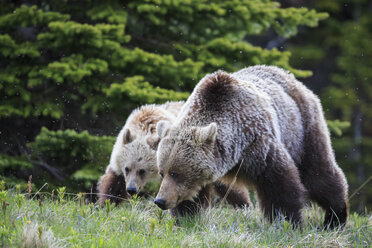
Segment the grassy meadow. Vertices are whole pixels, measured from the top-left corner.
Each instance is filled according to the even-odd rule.
[[[344,229],[329,231],[322,229],[323,211],[315,206],[309,206],[304,211],[305,220],[302,228],[293,229],[288,222],[278,219],[273,223],[268,223],[263,217],[257,205],[244,209],[236,210],[225,204],[221,204],[206,210],[192,218],[181,218],[177,221],[169,216],[168,212],[162,211],[153,204],[152,199],[146,199],[134,198],[116,207],[108,203],[103,208],[93,203],[87,203],[90,196],[85,194],[68,194],[63,187],[52,193],[42,192],[23,194],[17,189],[0,190],[1,215],[0,230],[0,247],[168,247],[315,247],[372,247],[372,214],[360,215],[352,213]]]

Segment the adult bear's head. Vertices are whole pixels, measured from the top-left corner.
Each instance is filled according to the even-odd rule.
[[[187,200],[192,200],[198,193],[203,186],[214,181],[212,168],[216,165],[215,161],[217,126],[215,122],[203,127],[196,126],[190,127],[170,127],[168,122],[162,121],[157,124],[157,130],[158,134],[161,139],[157,152],[157,162],[159,173],[162,178],[162,183],[154,203],[163,209],[170,209],[175,207],[181,202]]]

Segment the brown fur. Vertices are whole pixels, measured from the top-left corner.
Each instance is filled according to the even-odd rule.
[[[159,170],[164,176],[156,201],[162,202],[163,209],[168,209],[196,195],[203,186],[221,180],[225,183],[231,181],[236,175],[238,185],[242,183],[252,185],[256,188],[259,202],[265,216],[271,220],[281,214],[296,225],[302,222],[301,210],[309,198],[325,209],[324,226],[333,228],[346,223],[348,212],[348,187],[346,179],[341,169],[336,163],[327,126],[319,99],[291,74],[276,67],[253,66],[231,74],[220,72],[205,76],[195,88],[183,108],[177,120],[170,126],[159,121],[159,136],[162,136],[157,153]],[[183,180],[175,180],[174,173]],[[170,186],[170,180],[176,183]]]
[[[175,217],[179,217],[179,216],[183,217],[188,215],[189,216],[195,215],[196,214],[202,209],[208,208],[211,204],[213,200],[213,188],[211,185],[207,185],[200,190],[196,198],[195,197],[192,201],[190,200],[186,200],[177,205],[178,206],[170,210],[171,216]]]
[[[116,175],[112,169],[109,169],[108,172],[103,175],[100,179],[98,183],[98,193],[99,198],[98,203],[102,206],[104,206],[107,199],[116,204],[120,203],[122,200],[127,198],[128,196],[126,190],[124,177],[121,175]]]
[[[138,114],[135,115],[133,119],[133,123],[136,123],[138,128],[142,130],[145,133],[150,134],[155,133],[156,127],[156,123],[157,125],[158,121],[163,119],[162,113],[157,109],[152,109],[144,108],[139,110]]]
[[[347,190],[347,184],[341,170],[335,169],[334,163],[333,152],[330,146],[329,137],[327,133],[327,127],[324,121],[318,121],[310,116],[306,116],[309,112],[318,118],[323,119],[323,111],[318,99],[315,97],[309,98],[310,93],[305,97],[302,91],[308,90],[305,88],[300,89],[296,87],[289,87],[287,82],[288,78],[295,80],[293,76],[275,67],[266,67],[266,70],[261,70],[258,74],[262,77],[276,77],[278,82],[285,88],[287,93],[293,98],[301,112],[303,118],[311,121],[302,122],[305,130],[304,145],[304,153],[300,163],[297,164],[302,182],[308,192],[309,198],[319,204],[326,212],[323,226],[333,228],[339,224],[343,225],[346,221],[348,213]],[[315,101],[319,104],[314,104]]]
[[[249,193],[246,187],[242,186],[231,186],[233,187],[227,186],[230,184],[226,184],[218,182],[214,184],[214,189],[221,199],[225,199],[227,203],[231,205],[236,208],[240,208],[249,207],[250,205],[250,198]]]
[[[205,209],[211,206],[214,200],[216,193],[220,198],[220,200],[226,200],[226,202],[236,208],[241,208],[248,207],[250,204],[249,193],[247,189],[243,187],[235,186],[231,187],[225,184],[220,182],[215,182],[217,183],[207,185],[203,187],[199,192],[197,196],[192,200],[187,200],[183,201],[174,208],[170,210],[171,215],[174,217],[192,216],[200,212],[200,210]]]
[[[141,164],[146,164],[146,177],[153,177],[152,174],[157,175],[156,163],[147,163],[147,161],[151,160],[151,155],[155,156],[156,145],[160,141],[155,132],[156,124],[161,120],[169,120],[174,119],[176,115],[182,107],[183,102],[169,102],[162,105],[147,105],[137,109],[132,112],[123,128],[118,136],[111,155],[110,161],[110,165],[107,167],[106,172],[100,179],[97,189],[99,194],[99,198],[98,202],[104,205],[107,198],[113,202],[117,203],[130,196],[126,191],[126,186],[131,187],[130,181],[125,182],[124,166],[124,162],[131,162],[128,164],[139,162],[139,159],[145,159]],[[140,150],[145,152],[145,154],[140,154],[137,152],[140,145],[142,147],[148,145],[150,149]],[[134,166],[131,171],[137,174],[139,170],[145,168],[137,168]],[[133,151],[129,157],[125,157],[124,150],[129,153],[131,148]],[[140,177],[138,181],[140,187],[143,187]],[[132,144],[136,142],[137,146]],[[129,149],[122,149],[126,147]],[[130,156],[134,154],[137,156]],[[139,139],[142,141],[137,142]]]
[[[326,211],[324,225],[326,227],[334,228],[340,224],[345,225],[348,214],[348,202],[346,193],[340,195],[340,192],[345,192],[345,185],[344,178],[340,171],[336,170],[331,166],[332,164],[328,157],[329,151],[327,145],[316,137],[321,133],[320,129],[325,128],[318,125],[314,127],[311,133],[313,134],[306,136],[305,150],[310,152],[305,153],[303,161],[299,167],[302,181],[308,191],[310,199],[318,203]]]
[[[202,209],[210,207],[212,203],[216,196],[218,196],[220,200],[226,200],[226,202],[236,208],[242,208],[250,206],[250,200],[249,193],[246,187],[242,184],[234,184],[234,180],[228,181],[223,180],[225,182],[218,181],[212,184],[208,184],[200,189],[198,191],[197,196],[186,200],[181,201],[175,208],[171,208],[170,211],[172,216],[183,216],[187,215],[191,216],[196,214]],[[178,183],[182,180],[192,180],[192,178],[177,178],[177,176],[171,180],[163,181],[163,187],[175,189],[168,192],[168,197],[171,199],[177,199],[182,192],[182,188],[177,187],[177,183]],[[182,175],[182,169],[178,170],[171,171],[177,175]],[[166,177],[170,177],[167,174]]]
[[[276,148],[272,147],[269,152],[266,162],[267,168],[262,174],[252,180],[256,187],[260,205],[267,217],[271,220],[276,217],[279,213],[283,214],[289,220],[296,224],[300,224],[302,220],[301,215],[301,209],[305,203],[306,199],[306,191],[303,185],[302,185],[298,171],[293,161],[290,157],[280,157],[275,155]],[[284,164],[287,166],[275,166],[275,164]]]

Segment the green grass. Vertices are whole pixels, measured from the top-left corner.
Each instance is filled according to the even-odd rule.
[[[93,204],[85,204],[83,195],[66,194],[61,190],[53,196],[45,193],[29,198],[27,194],[23,196],[12,189],[7,191],[0,191],[1,216],[0,229],[0,247],[164,247],[168,248],[175,247],[371,247],[372,237],[372,215],[363,215],[351,214],[346,225],[343,230],[326,231],[322,230],[323,211],[314,206],[306,208],[304,212],[305,219],[302,228],[293,229],[289,223],[283,220],[277,220],[273,223],[268,223],[263,217],[258,207],[252,206],[246,209],[235,210],[224,204],[206,210],[192,218],[181,218],[177,221],[170,217],[168,213],[157,208],[150,199],[137,199],[124,203],[117,207],[110,204],[103,208]],[[37,199],[41,195],[42,201]]]

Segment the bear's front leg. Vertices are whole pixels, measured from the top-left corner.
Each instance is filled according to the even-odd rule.
[[[301,224],[302,220],[301,210],[305,204],[306,194],[306,190],[301,182],[298,170],[293,160],[284,148],[280,145],[272,144],[267,155],[264,167],[260,174],[256,177],[255,182],[259,199],[260,205],[265,215],[271,221],[280,213],[284,215],[286,219],[291,221],[295,225]]]
[[[217,194],[220,198],[222,201],[222,199],[226,199],[227,203],[231,205],[236,208],[240,208],[249,207],[251,204],[248,189],[243,186],[238,187],[233,185],[230,189],[230,185],[227,185],[221,182],[217,181],[218,182],[214,183],[214,188]]]
[[[128,195],[126,191],[126,187],[125,180],[123,175],[117,175],[110,167],[108,170],[99,180],[97,190],[98,188],[98,198],[99,196],[98,202],[101,206],[105,206],[105,202],[107,198],[108,199],[112,202],[116,204],[120,203],[122,200],[128,198]]]
[[[184,201],[179,204],[174,208],[170,210],[170,213],[172,217],[177,217],[192,216],[198,213],[201,209],[209,207],[211,204],[213,192],[213,186],[211,185],[206,185],[206,186],[202,188],[198,194],[198,196],[192,201],[188,200]]]

